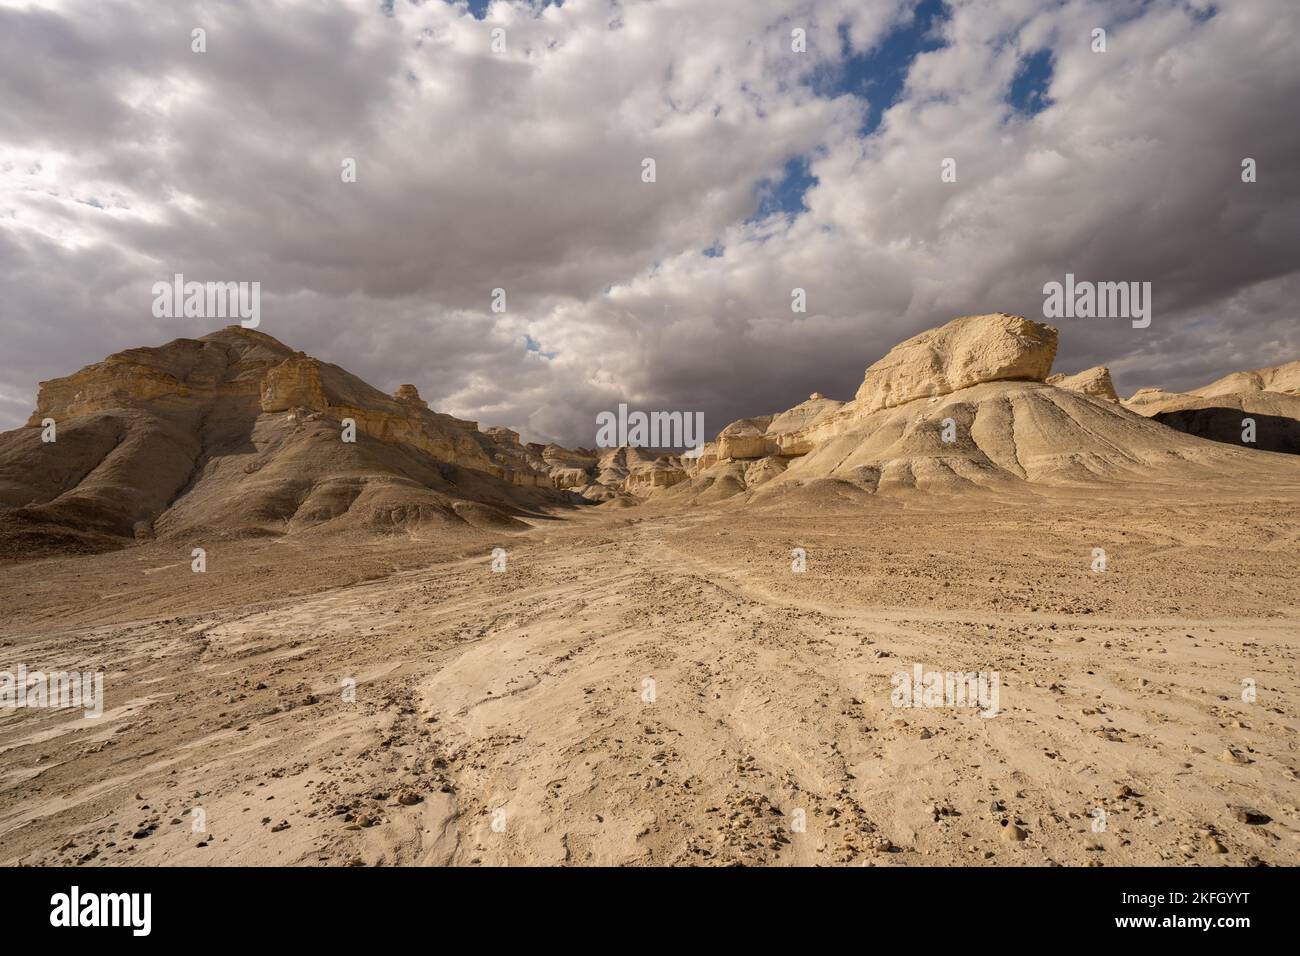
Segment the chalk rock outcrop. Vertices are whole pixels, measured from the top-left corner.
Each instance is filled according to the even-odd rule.
[[[268,371],[294,356],[294,352],[267,334],[235,326],[198,339],[178,339],[160,348],[135,348],[116,353],[73,374],[39,383],[37,406],[27,425],[36,427],[47,416],[60,421],[113,408],[155,406],[179,410],[218,397],[246,398],[255,402]]]
[[[1046,380],[1047,384],[1077,392],[1112,402],[1118,402],[1119,398],[1115,390],[1109,369],[1104,366],[1097,366],[1072,375],[1058,374],[1049,376]]]
[[[607,448],[602,450],[594,470],[594,483],[620,490],[626,480],[632,472],[651,465],[657,456],[648,450],[630,446],[619,446],[614,448]]]
[[[724,427],[715,440],[684,454],[680,462],[687,476],[713,497],[722,497],[780,478],[792,460],[802,458],[841,436],[859,430],[874,413],[922,399],[933,399],[980,384],[1004,381],[1043,382],[1049,374],[1057,345],[1057,329],[1006,313],[965,316],[902,342],[869,368],[853,402],[844,403],[814,392],[808,400],[781,413],[742,419]],[[1076,390],[1103,390],[1101,379],[1109,387],[1109,373],[1100,368],[1077,376]]]
[[[549,474],[555,487],[562,488],[580,489],[592,483],[598,458],[594,451],[582,448],[571,450],[552,443],[542,447],[539,453],[543,467]]]
[[[644,496],[656,489],[671,487],[686,479],[687,475],[677,456],[664,455],[649,463],[639,465],[630,472],[622,485],[622,490],[633,495]]]
[[[299,352],[267,371],[261,387],[261,410],[267,414],[299,408],[320,412],[335,420],[352,419],[360,432],[383,442],[408,444],[442,460],[496,475],[515,484],[550,484],[534,480],[534,471],[524,462],[493,454],[495,444],[478,432],[476,423],[430,411],[413,384],[400,387],[396,396],[386,395],[342,369]]]
[[[268,370],[261,392],[261,407],[263,412],[277,412],[299,407],[323,411],[330,405],[322,384],[321,363],[299,351],[295,356]]]
[[[818,426],[830,419],[844,407],[845,403],[831,399],[827,399],[819,393],[813,393],[808,400],[774,417],[766,430],[773,453],[788,457],[794,457],[806,454],[816,445],[816,435]]]
[[[756,459],[769,455],[770,443],[764,435],[774,416],[767,415],[739,420],[728,425],[717,435],[718,453],[720,458],[741,459]]]
[[[696,448],[688,449],[681,457],[682,464],[688,474],[692,475],[700,471],[710,468],[719,461],[718,448],[718,443],[714,441],[704,443]]]
[[[681,455],[682,465],[690,476],[708,469],[722,461],[756,462],[778,456],[788,458],[805,454],[815,446],[814,434],[817,427],[843,409],[846,403],[823,397],[822,393],[813,393],[808,400],[784,412],[738,420],[725,427],[714,440]]]
[[[854,400],[859,413],[869,413],[924,398],[944,395],[978,384],[1003,380],[1044,381],[1051,369],[1057,346],[1056,328],[1004,313],[960,317],[940,327],[922,333],[898,345],[868,369]]]
[[[780,475],[788,466],[789,459],[778,456],[771,456],[746,463],[743,478],[746,488],[755,488]]]
[[[413,384],[401,384],[394,394],[394,398],[401,403],[415,405],[422,408],[428,409],[428,404],[420,396],[417,387]]]
[[[1256,391],[1263,391],[1295,396],[1300,396],[1300,360],[1275,366],[1232,373],[1192,392],[1202,397],[1209,398],[1222,395]]]

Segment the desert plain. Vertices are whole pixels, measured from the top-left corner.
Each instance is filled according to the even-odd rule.
[[[232,471],[208,434],[195,468],[127,543],[69,548],[59,533],[22,531],[2,561],[4,661],[104,672],[104,714],[23,709],[0,712],[0,863],[7,865],[791,865],[943,866],[1294,865],[1300,855],[1300,605],[1300,457],[1215,443],[1145,418],[1109,398],[1058,389],[1016,355],[1010,372],[901,395],[816,407],[801,425],[842,421],[796,458],[754,470],[767,456],[715,447],[693,466],[671,456],[639,467],[675,477],[568,505],[554,488],[530,502],[473,486],[458,469],[410,494],[475,494],[476,506],[406,505],[400,521],[384,497],[381,534],[358,515],[376,481],[368,477],[328,516],[302,517],[320,489],[300,489],[282,520],[250,535],[247,482],[266,482],[305,427],[335,454],[329,402],[291,412],[286,434],[260,435],[287,414],[278,405],[248,426],[266,465]],[[892,679],[919,664],[929,671],[998,673],[1000,709],[894,706]],[[197,520],[185,499],[241,503],[243,525]],[[962,425],[961,452],[936,470],[941,412]],[[1098,444],[1045,450],[1043,441],[1072,421]],[[733,437],[790,444],[768,419],[730,430]],[[77,524],[53,506],[20,521]],[[66,486],[94,499],[93,471]],[[207,557],[202,574],[191,563],[198,543]]]

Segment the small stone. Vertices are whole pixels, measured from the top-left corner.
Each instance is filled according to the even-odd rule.
[[[1244,806],[1232,806],[1228,808],[1231,810],[1233,818],[1239,822],[1251,825],[1262,825],[1271,822],[1271,817],[1263,812],[1253,808]]]
[[[1014,823],[1010,823],[1003,827],[1001,833],[1001,839],[1005,842],[1021,842],[1025,840],[1028,834],[1026,830]]]

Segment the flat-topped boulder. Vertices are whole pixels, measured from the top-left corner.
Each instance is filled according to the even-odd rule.
[[[855,399],[859,412],[867,413],[924,398],[939,396],[982,383],[1007,380],[1044,381],[1051,370],[1057,347],[1057,329],[1007,312],[960,317],[944,325],[915,336],[898,345],[868,369]]]
[[[722,430],[717,437],[718,453],[719,457],[725,459],[755,459],[764,457],[770,453],[772,447],[771,443],[764,435],[774,416],[765,415],[740,420],[731,423]]]

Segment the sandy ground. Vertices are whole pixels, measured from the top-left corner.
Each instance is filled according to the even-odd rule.
[[[219,544],[202,576],[189,571],[189,548],[156,541],[121,553],[3,566],[0,668],[103,670],[106,713],[97,719],[66,710],[0,710],[0,864],[429,864],[1294,865],[1300,855],[1300,606],[1300,497],[1247,499],[1227,488],[1166,500],[1102,493],[1027,499],[905,497],[757,509],[599,508],[507,540],[467,542],[459,555],[415,539]],[[891,676],[920,662],[926,670],[999,672],[1000,714],[986,719],[970,708],[899,709],[891,704]],[[490,570],[492,545],[509,549],[507,571]],[[807,571],[790,570],[794,547],[807,550]],[[1093,547],[1107,550],[1107,571],[1092,572]],[[1256,700],[1243,701],[1243,681],[1254,681]]]

